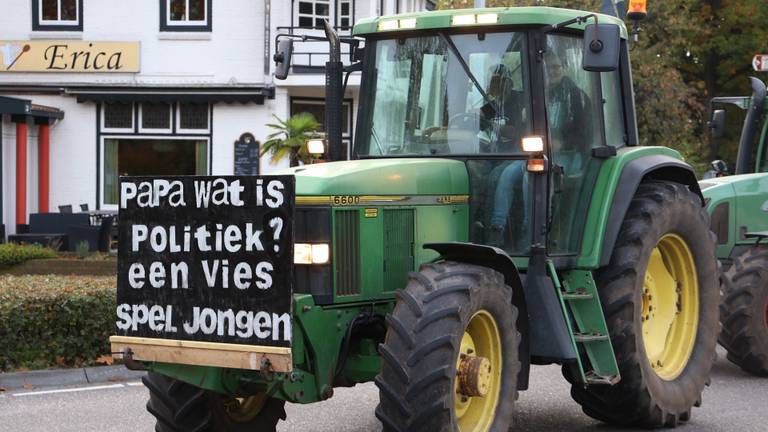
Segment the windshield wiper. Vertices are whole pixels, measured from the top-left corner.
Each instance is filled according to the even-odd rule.
[[[384,151],[382,147],[378,137],[376,133],[375,128],[372,123],[371,128],[371,134],[381,155],[383,156],[384,155]]]
[[[466,62],[450,37],[443,32],[438,32],[439,37],[446,43],[451,52],[457,59],[465,72],[485,101],[491,108],[496,116],[500,116],[500,111],[495,101],[491,99],[482,87],[470,69]]]

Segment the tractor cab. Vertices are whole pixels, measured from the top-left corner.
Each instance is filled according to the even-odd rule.
[[[738,151],[733,173],[738,174],[763,173],[768,172],[768,122],[766,116],[766,85],[757,78],[751,77],[750,81],[753,92],[751,96],[735,97],[716,97],[711,100],[711,107],[712,117],[709,123],[713,144],[718,145],[721,140],[738,136]],[[740,135],[738,135],[727,127],[725,106],[734,106],[745,112],[745,116]],[[721,159],[712,162],[709,171],[704,175],[705,179],[723,176],[729,174],[727,166]]]
[[[469,177],[470,226],[469,242],[502,247],[509,255],[527,255],[532,244],[548,244],[550,254],[575,254],[579,248],[592,191],[602,162],[635,136],[631,100],[625,101],[622,95],[631,93],[624,29],[622,22],[606,16],[566,14],[562,9],[535,8],[536,15],[542,18],[540,25],[515,25],[521,11],[484,9],[462,15],[432,12],[428,17],[377,18],[357,24],[355,34],[365,38],[362,72],[361,100],[353,159],[405,158],[449,158],[464,161]],[[549,240],[541,233],[549,231]]]

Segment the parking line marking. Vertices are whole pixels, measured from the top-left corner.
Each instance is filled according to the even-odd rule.
[[[125,386],[122,384],[116,384],[112,385],[96,386],[86,387],[82,387],[65,389],[49,390],[32,392],[16,393],[12,395],[15,397],[29,396],[51,394],[64,393],[77,392],[97,390],[117,388],[121,388]]]

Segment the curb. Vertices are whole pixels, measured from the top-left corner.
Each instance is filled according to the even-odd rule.
[[[59,369],[6,373],[0,373],[0,388],[9,391],[13,390],[50,387],[102,383],[110,382],[115,383],[138,380],[145,375],[146,371],[132,371],[121,365],[90,367],[74,369]]]

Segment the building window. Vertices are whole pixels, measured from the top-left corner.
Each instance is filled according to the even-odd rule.
[[[139,118],[140,132],[168,133],[172,132],[171,127],[172,109],[171,104],[160,102],[155,103],[142,103],[139,113]]]
[[[134,128],[133,121],[134,117],[133,104],[127,103],[113,102],[115,103],[105,103],[103,107],[103,117],[102,130],[109,132],[132,132]]]
[[[32,27],[34,31],[83,31],[82,9],[83,7],[82,0],[32,0]]]
[[[349,29],[352,24],[352,0],[340,0],[338,3],[339,10],[338,17],[338,26],[344,29]]]
[[[178,103],[177,130],[180,132],[192,132],[209,131],[209,104],[191,103]]]
[[[175,102],[150,102],[134,103],[126,102],[105,102],[99,107],[101,118],[98,133],[100,167],[98,189],[99,208],[116,209],[120,175],[209,175],[211,156],[211,126],[213,113],[211,105],[207,103]]]
[[[103,142],[103,158],[104,176],[102,202],[104,206],[115,206],[118,202],[119,192],[118,188],[119,176],[165,176],[188,175],[208,175],[208,156],[209,138],[147,138],[139,136],[126,136],[124,137],[104,137]]]
[[[160,31],[199,31],[210,32],[212,29],[212,10],[211,8],[212,0],[160,0]]]
[[[324,20],[330,20],[330,0],[304,0],[298,2],[298,19],[299,27],[313,27],[322,28]]]

